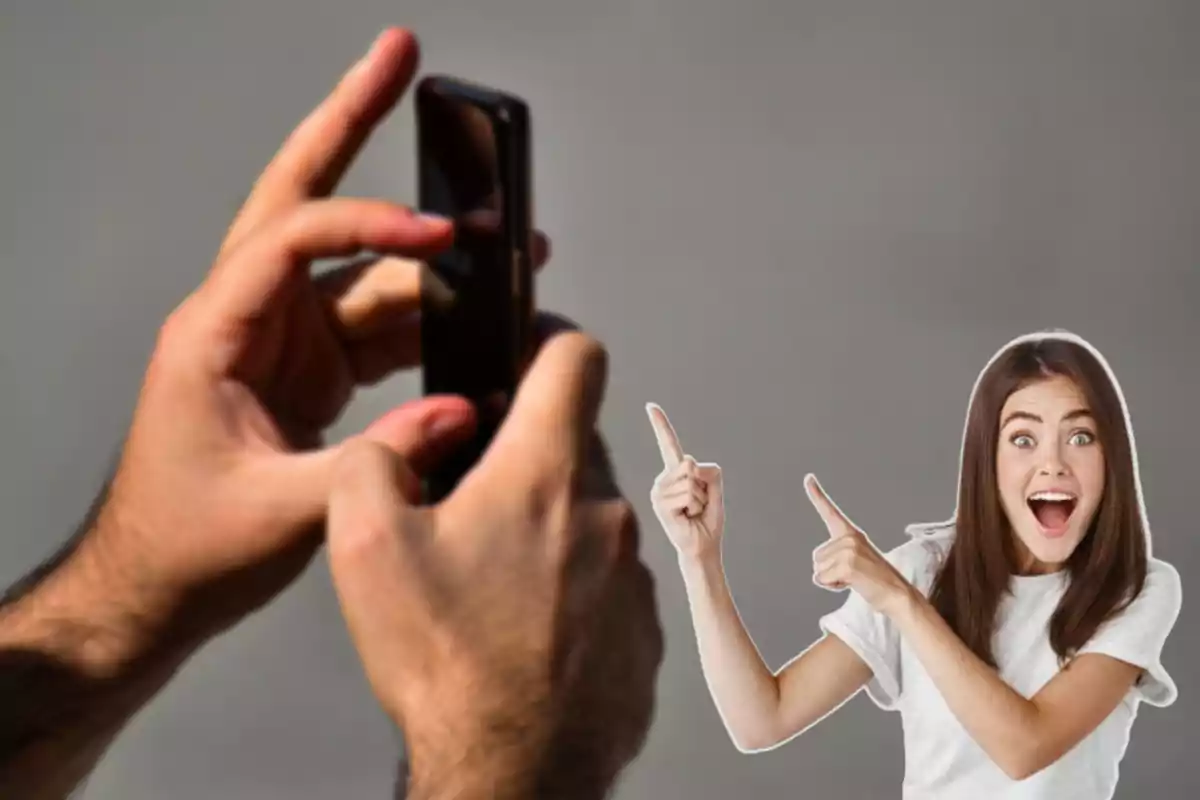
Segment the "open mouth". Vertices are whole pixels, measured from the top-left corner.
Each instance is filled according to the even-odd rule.
[[[1045,534],[1049,536],[1061,535],[1066,530],[1069,519],[1076,506],[1077,498],[1069,493],[1054,491],[1043,491],[1032,494],[1027,500],[1028,505],[1041,526]]]

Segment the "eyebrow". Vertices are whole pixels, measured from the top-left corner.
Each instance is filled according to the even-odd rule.
[[[1007,415],[1001,425],[1002,429],[1012,422],[1019,419],[1035,422],[1040,424],[1044,422],[1043,418],[1036,414],[1025,411],[1015,411]],[[1064,415],[1063,420],[1068,421],[1086,417],[1090,418],[1092,415],[1088,409],[1078,408]]]

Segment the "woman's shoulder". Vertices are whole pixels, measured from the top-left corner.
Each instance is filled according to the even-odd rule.
[[[1145,581],[1140,594],[1135,598],[1134,602],[1178,608],[1181,604],[1182,596],[1181,578],[1177,569],[1169,563],[1156,557],[1150,557],[1147,562],[1147,569]]]
[[[1178,570],[1170,563],[1162,559],[1152,556],[1147,559],[1147,580],[1153,580],[1164,583],[1174,584],[1178,585],[1180,582],[1180,576]]]
[[[1136,636],[1141,637],[1155,630],[1170,631],[1179,615],[1182,604],[1182,590],[1179,572],[1172,564],[1151,556],[1147,561],[1146,577],[1136,595],[1105,621],[1098,632],[1119,635],[1132,631]]]

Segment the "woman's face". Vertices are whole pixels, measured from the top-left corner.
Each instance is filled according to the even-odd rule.
[[[1056,376],[1033,382],[1011,394],[1002,408],[996,460],[996,472],[1001,501],[1015,537],[1021,572],[1054,572],[1071,554],[1086,534],[1104,493],[1105,459],[1088,405],[1075,383],[1066,377]]]

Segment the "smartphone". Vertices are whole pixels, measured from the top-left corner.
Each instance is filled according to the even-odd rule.
[[[424,479],[425,501],[435,503],[447,496],[481,457],[502,422],[531,355],[534,302],[532,274],[532,181],[530,120],[527,104],[515,95],[448,76],[436,75],[421,79],[415,93],[419,210],[445,216],[455,222],[454,246],[430,259],[428,273],[422,275],[421,336],[424,394],[452,394],[467,397],[477,409],[477,426],[473,437],[437,465]]]

